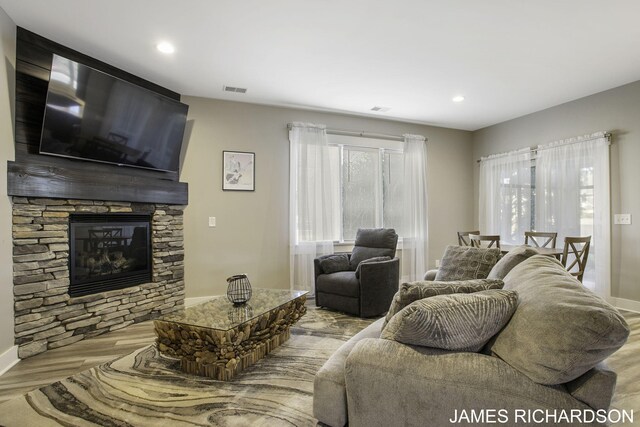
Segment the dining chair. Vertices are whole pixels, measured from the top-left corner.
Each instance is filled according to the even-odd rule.
[[[555,248],[556,246],[557,232],[544,232],[528,231],[524,231],[525,239],[524,241],[525,245],[528,245],[530,240],[535,247],[543,247]]]
[[[470,241],[470,246],[474,247],[479,248],[483,247],[482,242],[487,242],[486,248],[497,247],[495,248],[500,249],[500,235],[489,235],[471,234],[468,236]]]
[[[591,236],[587,236],[585,237],[565,237],[563,254],[561,261],[565,268],[582,283],[584,273],[586,268],[589,250],[590,246]],[[569,255],[573,256],[574,260],[567,266]],[[576,267],[577,271],[570,271]]]
[[[481,231],[458,231],[457,233],[458,241],[458,245],[461,246],[471,246],[471,244],[469,240],[469,235],[473,234],[475,235],[479,235]]]

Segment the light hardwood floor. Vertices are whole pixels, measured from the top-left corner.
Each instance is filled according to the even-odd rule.
[[[0,403],[25,393],[29,391],[54,382],[131,352],[155,341],[155,335],[152,321],[146,321],[138,324],[134,324],[122,329],[80,341],[71,345],[45,352],[21,361],[0,377]]]
[[[155,338],[152,320],[138,324],[135,324],[123,329],[81,341],[68,346],[43,353],[21,361],[0,377],[0,403],[29,391],[56,381],[131,352],[153,342]],[[618,374],[618,383],[612,407],[620,409],[631,410],[640,415],[640,365],[637,356],[640,346],[640,313],[621,311],[631,328],[631,333],[626,344],[606,361]]]

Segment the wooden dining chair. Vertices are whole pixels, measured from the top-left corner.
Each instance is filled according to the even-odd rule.
[[[590,246],[591,236],[585,237],[565,237],[564,244],[564,249],[561,261],[565,268],[582,283],[584,273],[586,268],[589,250]],[[573,256],[574,260],[567,266],[569,255]],[[578,269],[574,271],[570,271],[575,268]]]
[[[534,247],[543,247],[556,248],[557,232],[545,232],[527,231],[524,233],[525,237],[524,244],[528,245],[530,240]]]
[[[458,241],[458,245],[461,246],[471,246],[471,244],[469,240],[469,235],[473,234],[478,235],[480,234],[480,231],[458,231],[457,233]]]
[[[478,248],[484,247],[489,248],[496,247],[494,248],[500,249],[500,235],[490,235],[470,234],[469,236],[470,246]],[[486,246],[483,246],[482,242],[486,242]]]

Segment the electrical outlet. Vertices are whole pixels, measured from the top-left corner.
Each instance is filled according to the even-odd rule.
[[[209,225],[209,227],[216,227],[216,217],[209,217],[208,221]]]
[[[436,258],[435,263],[436,268],[439,268],[440,264],[440,260],[438,258],[437,260]]]
[[[631,214],[615,214],[614,217],[614,224],[619,225],[630,225],[631,223]]]

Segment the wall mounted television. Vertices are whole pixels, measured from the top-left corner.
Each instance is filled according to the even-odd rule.
[[[187,105],[85,65],[54,54],[53,58],[40,143],[40,153],[112,164],[172,172],[177,172],[188,109]]]

